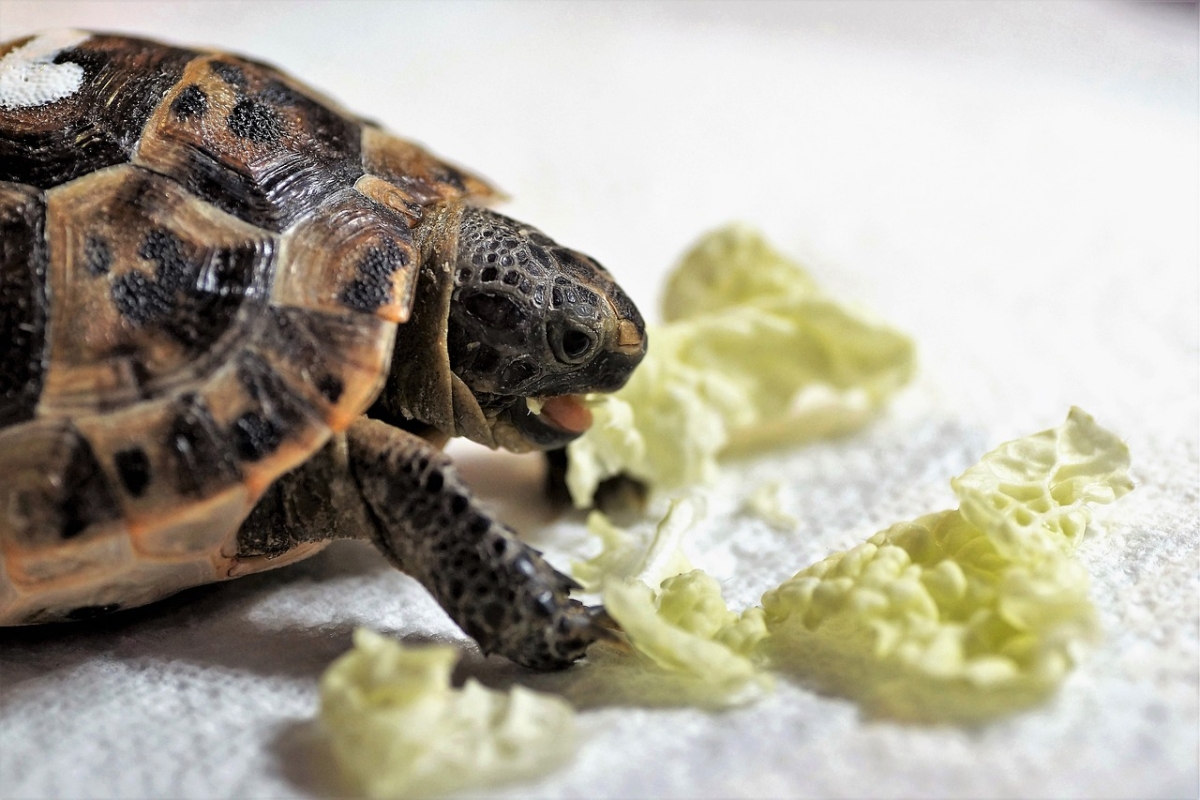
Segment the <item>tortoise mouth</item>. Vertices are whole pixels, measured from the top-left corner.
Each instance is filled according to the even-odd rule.
[[[522,398],[508,407],[502,416],[525,441],[540,449],[553,449],[565,446],[586,431],[592,425],[592,415],[580,395],[560,395],[543,398]]]

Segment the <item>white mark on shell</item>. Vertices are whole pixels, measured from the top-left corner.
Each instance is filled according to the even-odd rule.
[[[78,45],[89,38],[90,34],[79,30],[65,29],[40,34],[0,59],[0,108],[10,109],[40,106],[60,100],[76,92],[82,83],[84,72],[81,66],[71,62],[56,64],[52,61],[61,51]]]

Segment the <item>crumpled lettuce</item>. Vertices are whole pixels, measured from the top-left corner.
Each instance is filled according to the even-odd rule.
[[[354,649],[334,661],[321,679],[321,716],[336,759],[346,777],[366,796],[381,798],[421,796],[531,777],[546,773],[570,759],[575,751],[575,712],[571,705],[560,698],[516,686],[508,693],[488,689],[470,678],[460,690],[452,687],[449,679],[459,651],[449,646],[408,647],[364,628],[354,632]]]
[[[830,435],[862,425],[875,409],[910,378],[914,367],[914,347],[908,338],[825,297],[801,267],[774,251],[756,231],[735,225],[706,235],[684,258],[668,279],[663,305],[665,324],[651,328],[649,353],[622,391],[592,399],[593,427],[568,447],[567,485],[576,506],[588,507],[601,480],[624,474],[663,491],[714,479],[720,452]],[[809,390],[821,386],[838,391],[833,401],[811,406]]]
[[[694,703],[717,706],[743,702],[757,695],[770,681],[751,659],[758,643],[767,634],[762,608],[754,608],[740,615],[728,609],[717,581],[702,571],[693,569],[682,549],[682,536],[695,525],[702,511],[694,500],[674,500],[647,546],[633,533],[614,526],[601,512],[592,512],[588,521],[589,531],[600,539],[602,549],[594,558],[572,564],[573,575],[587,590],[599,590],[606,610],[620,625],[636,656],[645,666],[677,676],[686,686]]]
[[[1080,647],[1096,634],[1095,611],[1088,597],[1088,573],[1071,555],[1092,515],[1090,505],[1111,502],[1130,490],[1128,450],[1122,442],[1077,408],[1060,427],[1003,445],[951,483],[961,507],[892,526],[858,546],[808,567],[763,597],[773,664],[827,690],[857,699],[873,713],[913,720],[976,720],[1036,702],[1052,691],[1075,664]]]

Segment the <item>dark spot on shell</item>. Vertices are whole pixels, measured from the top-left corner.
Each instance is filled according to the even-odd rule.
[[[66,492],[62,502],[62,524],[60,532],[63,539],[73,538],[84,531],[90,524],[108,521],[117,518],[120,512],[117,500],[113,496],[108,483],[89,443],[81,437],[77,436],[70,460],[61,479]]]
[[[239,457],[248,461],[256,461],[274,452],[287,436],[288,432],[305,418],[305,410],[284,381],[260,355],[244,350],[238,357],[237,378],[257,407],[244,413],[232,423],[230,435]]]
[[[454,168],[442,164],[439,168],[435,169],[433,175],[434,179],[440,182],[448,184],[460,191],[465,191],[465,183],[462,174]]]
[[[451,498],[449,506],[451,513],[456,516],[461,514],[469,507],[469,499],[464,495],[460,494],[456,494]]]
[[[563,303],[563,293],[559,287],[555,286],[552,290],[552,306],[556,308],[561,306]]]
[[[193,392],[182,395],[176,406],[176,415],[167,434],[166,445],[176,461],[175,476],[179,493],[186,495],[202,495],[209,486],[219,486],[240,479],[240,469],[231,459],[221,433],[203,399]]]
[[[138,255],[142,258],[154,262],[156,266],[155,270],[158,283],[167,290],[180,290],[194,287],[197,267],[189,263],[184,253],[184,244],[173,232],[160,228],[149,230],[139,248]]]
[[[515,271],[507,271],[503,278],[503,283],[510,286],[517,286],[520,282],[520,275]],[[501,259],[502,265],[505,259]],[[511,263],[511,259],[509,259],[509,263]]]
[[[343,383],[338,377],[331,375],[326,375],[317,381],[317,389],[324,397],[332,403],[337,403],[341,396],[344,389]]]
[[[65,615],[66,619],[72,621],[81,621],[93,619],[112,613],[120,609],[119,603],[108,603],[110,604],[84,606],[76,608],[69,612]]]
[[[495,281],[499,273],[497,268],[493,267],[487,267],[480,273],[480,280],[483,282],[490,282]]]
[[[245,73],[242,68],[234,64],[222,61],[214,60],[209,64],[211,71],[227,84],[240,88],[245,88],[247,84]]]
[[[491,526],[491,521],[486,517],[482,515],[476,515],[469,524],[468,529],[471,534],[477,535],[481,535],[487,532]]]
[[[207,95],[200,87],[194,84],[190,84],[182,89],[170,106],[171,112],[179,119],[186,119],[204,115],[207,111]]]
[[[120,276],[113,282],[110,292],[112,300],[121,316],[135,325],[143,325],[169,315],[175,309],[175,301],[173,295],[157,282],[152,281],[139,271],[133,270]]]
[[[117,452],[114,457],[114,462],[119,476],[125,487],[132,496],[139,497],[143,494],[151,479],[150,462],[144,450],[139,447],[134,447]]]
[[[262,102],[274,105],[294,106],[309,102],[308,99],[285,84],[273,79],[257,95],[258,99]]]
[[[425,490],[430,493],[435,493],[440,492],[444,485],[444,477],[440,470],[435,469],[428,474],[425,480]]]
[[[339,298],[343,304],[356,310],[370,313],[392,300],[392,280],[395,272],[408,264],[409,258],[405,250],[391,240],[387,240],[380,246],[370,248],[360,260],[356,267],[356,276],[342,291]]]
[[[108,273],[112,263],[112,254],[107,242],[99,236],[92,234],[86,238],[84,249],[84,259],[85,267],[92,276],[100,276]]]
[[[260,460],[277,450],[283,440],[283,432],[275,422],[256,411],[250,411],[241,415],[234,421],[230,433],[238,455],[242,460],[251,462]]]
[[[274,142],[282,133],[282,122],[274,109],[255,100],[246,98],[239,101],[230,112],[226,122],[230,131],[239,138],[258,143]]]

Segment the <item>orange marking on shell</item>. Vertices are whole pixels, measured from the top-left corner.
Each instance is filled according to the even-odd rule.
[[[104,578],[125,570],[129,560],[134,555],[123,524],[117,523],[109,526],[53,546],[31,549],[10,541],[0,542],[6,572],[14,586],[37,592],[59,588],[70,587]]]
[[[329,428],[334,432],[340,432],[345,430],[360,416],[344,409],[338,408],[334,408],[328,414],[325,421]]]
[[[409,314],[409,308],[405,305],[394,303],[390,303],[379,308],[376,312],[376,316],[389,322],[400,324],[407,321]]]

